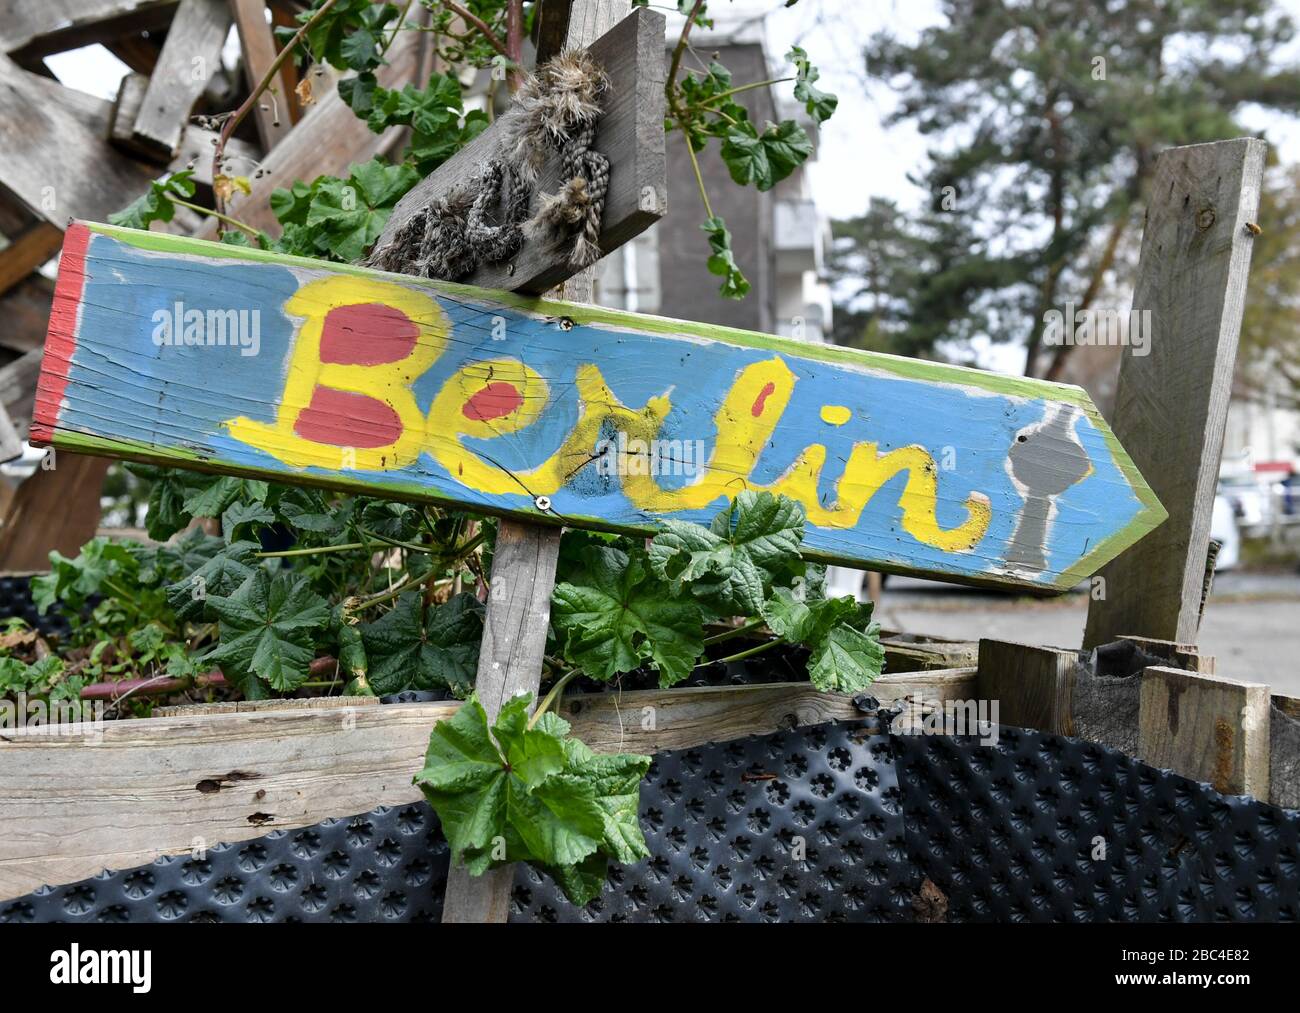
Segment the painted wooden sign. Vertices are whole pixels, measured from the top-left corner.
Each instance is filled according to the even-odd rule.
[[[1082,389],[674,320],[534,299],[153,233],[74,223],[67,233],[32,430],[33,439],[71,450],[445,503],[487,513],[611,530],[650,532],[663,517],[705,521],[741,489],[766,489],[796,498],[807,510],[806,554],[812,558],[962,581],[1049,589],[1071,586],[1163,520],[1165,513]]]

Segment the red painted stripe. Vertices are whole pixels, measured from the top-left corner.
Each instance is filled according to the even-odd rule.
[[[86,281],[86,255],[91,234],[84,223],[75,222],[67,228],[62,251],[29,436],[30,443],[47,446],[52,439],[68,381],[76,340],[79,311]]]

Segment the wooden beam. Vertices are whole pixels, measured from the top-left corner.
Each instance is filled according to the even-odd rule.
[[[21,456],[23,452],[23,441],[10,418],[7,411],[0,404],[0,464]]]
[[[17,283],[0,297],[0,348],[20,354],[43,347],[54,291],[54,282],[39,273],[31,273]]]
[[[1131,643],[1146,655],[1158,658],[1168,667],[1205,675],[1215,675],[1216,661],[1214,656],[1202,653],[1195,644],[1182,644],[1171,641],[1132,636],[1121,636],[1119,640]]]
[[[659,220],[667,211],[666,165],[663,136],[665,63],[664,58],[664,17],[656,11],[640,8],[599,36],[589,40],[590,53],[606,70],[612,82],[597,129],[596,146],[611,162],[611,179],[602,220],[600,244],[602,251],[614,250]],[[441,198],[478,177],[485,163],[498,157],[505,142],[503,132],[492,128],[479,136],[401,199],[387,223],[378,245],[389,242],[404,222],[435,199]],[[550,244],[530,239],[511,260],[495,264],[483,264],[462,283],[539,295],[558,285],[575,272]],[[540,175],[536,193],[555,193],[564,181],[560,159],[552,158]],[[573,24],[587,33],[609,21],[608,10],[628,8],[621,0],[608,0],[600,16],[589,16]]]
[[[1077,659],[1076,652],[983,639],[979,643],[977,698],[998,701],[998,724],[1026,728],[1062,735],[1073,735],[1072,710],[1072,692]]]
[[[1263,140],[1247,138],[1166,150],[1157,158],[1132,309],[1150,315],[1146,344],[1127,347],[1121,365],[1113,429],[1171,516],[1154,534],[1107,565],[1102,571],[1104,595],[1091,600],[1083,644],[1089,649],[1126,633],[1190,644],[1196,641],[1211,519],[1253,240],[1247,226],[1257,215],[1266,148]]]
[[[149,77],[142,73],[132,73],[125,74],[120,83],[109,121],[108,137],[111,142],[128,151],[133,151],[135,146],[134,137],[135,121],[141,110],[149,84]]]
[[[1047,592],[1070,586],[1163,516],[1084,392],[1077,388],[728,329],[418,279],[163,234],[78,224],[67,235],[34,434],[66,449],[440,503],[523,520],[646,534],[668,519],[699,520],[745,489],[783,494],[803,504],[808,515],[801,551],[816,560]],[[321,359],[325,331],[342,343],[388,332],[395,320],[411,330],[393,362],[339,372]],[[1029,485],[1073,508],[1071,521],[1016,540]],[[945,471],[937,464],[955,439],[960,469]],[[371,413],[359,430],[352,412],[359,402]],[[280,369],[255,368],[264,361],[293,364]]]
[[[1269,803],[1282,808],[1300,809],[1300,697],[1281,695],[1274,695],[1271,700],[1270,725]]]
[[[245,79],[250,91],[260,83],[276,59],[278,51],[268,18],[265,0],[229,0],[242,49]],[[269,152],[292,130],[289,91],[282,73],[277,75],[275,82],[259,100],[253,111],[254,119],[264,151]]]
[[[62,243],[63,234],[61,230],[46,222],[37,222],[20,234],[10,239],[9,245],[0,250],[0,295],[4,294],[56,255]]]
[[[220,68],[220,55],[232,23],[232,16],[226,0],[182,0],[167,31],[166,39],[134,123],[132,142],[142,154],[166,163],[179,150],[190,113],[212,77]]]
[[[261,710],[113,721],[52,735],[37,728],[0,728],[0,901],[45,885],[74,882],[108,868],[130,868],[163,855],[190,851],[196,839],[210,846],[366,812],[380,805],[407,805],[422,798],[411,777],[420,769],[433,724],[454,714],[456,703]],[[598,751],[678,749],[810,723],[862,717],[847,697],[817,693],[807,682],[746,687],[614,692],[564,697],[562,710],[577,735]],[[927,673],[911,678],[883,677],[871,690],[883,700],[923,691],[927,700],[968,699],[973,672]],[[646,713],[656,716],[651,728],[641,718]]]
[[[172,17],[179,0],[9,0],[3,7],[3,15],[0,19],[0,53],[8,54],[24,67],[34,66],[45,56],[99,42],[105,42],[126,33],[164,29]]]
[[[504,701],[525,692],[537,699],[549,624],[550,600],[554,587],[561,532],[504,518],[499,521],[483,643],[491,651],[481,650],[475,689],[492,723]],[[508,919],[510,890],[514,875],[514,866],[503,866],[472,878],[462,864],[454,862],[449,870],[442,920],[446,923],[484,922],[503,923]],[[575,27],[568,40],[574,46],[588,46],[609,26],[600,24],[601,16],[611,22],[628,14],[629,0],[577,0],[576,7],[587,12],[591,23]],[[583,289],[566,290],[563,294],[579,301],[591,301],[592,270],[581,274]],[[454,168],[445,165],[425,183],[444,178],[456,179]],[[491,129],[479,137],[480,141],[499,133]],[[488,638],[494,624],[502,634]],[[506,598],[499,597],[503,585],[508,588]],[[662,148],[662,124],[657,125]]]
[[[1223,794],[1248,794],[1266,801],[1269,796],[1270,693],[1267,685],[1234,681],[1152,665],[1142,675],[1139,732],[1139,758],[1152,766],[1170,769],[1186,777],[1209,784]]]
[[[261,163],[264,175],[251,179],[251,194],[236,193],[229,203],[231,217],[278,236],[281,227],[270,208],[270,193],[277,188],[291,186],[295,180],[311,181],[320,174],[346,175],[347,166],[355,162],[364,162],[389,150],[405,128],[392,128],[382,134],[376,134],[342,101],[335,88],[317,96],[307,113]],[[420,57],[420,32],[401,30],[386,55],[388,63],[375,72],[379,83],[385,87],[399,89],[413,80]],[[215,239],[217,225],[210,219],[203,229],[195,234],[198,238]]]
[[[109,104],[25,71],[6,57],[0,56],[0,152],[0,183],[34,212],[56,226],[63,227],[71,217],[102,220],[145,192],[155,172],[134,161],[120,156],[106,144]]]
[[[37,347],[0,368],[0,403],[9,415],[21,437],[26,438],[30,422],[39,372],[43,355],[43,347]],[[3,313],[4,304],[0,302],[0,313]]]
[[[106,459],[59,452],[52,468],[38,470],[20,485],[0,528],[0,572],[49,570],[49,553],[55,550],[74,558],[84,543],[94,537],[101,517],[100,494],[104,477],[112,462]]]

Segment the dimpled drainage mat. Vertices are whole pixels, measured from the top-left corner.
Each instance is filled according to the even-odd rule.
[[[1005,727],[995,747],[966,738],[895,736],[906,815],[908,849],[924,873],[948,896],[948,921],[1295,921],[1300,913],[1300,811],[1282,810],[1245,797],[1220,795],[1208,786],[1147,766],[1121,752],[1081,741]]]
[[[30,576],[5,576],[0,578],[0,619],[20,618],[43,636],[66,637],[70,630],[69,619],[60,612],[61,606],[56,605],[44,616],[39,615],[31,597]]]
[[[910,917],[912,871],[907,860],[901,801],[888,737],[871,734],[867,723],[822,726],[658,755],[642,789],[641,821],[653,857],[629,867],[613,867],[603,896],[581,909],[568,903],[549,879],[521,865],[514,885],[512,921],[863,920]],[[201,859],[183,855],[61,887],[45,887],[16,901],[0,902],[0,921],[411,921],[440,919],[448,856],[432,810],[422,803],[270,834],[257,840],[211,848]]]

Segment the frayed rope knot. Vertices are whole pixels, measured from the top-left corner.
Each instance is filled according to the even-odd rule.
[[[499,263],[517,254],[525,238],[570,245],[567,263],[577,271],[600,259],[599,236],[610,175],[609,159],[594,149],[596,126],[602,112],[601,100],[609,86],[607,75],[585,50],[569,50],[550,60],[521,86],[510,109],[497,125],[504,137],[499,159],[488,162],[476,177],[414,213],[397,231],[391,241],[373,251],[365,265],[378,269],[454,281],[468,276],[483,263]],[[541,168],[552,154],[560,157],[565,183],[556,194],[540,194],[537,213],[527,217]],[[500,206],[499,222],[491,220]]]

